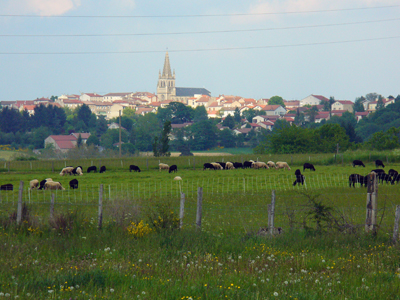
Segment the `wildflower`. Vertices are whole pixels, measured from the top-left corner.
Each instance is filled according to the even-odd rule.
[[[365,278],[362,278],[362,282],[365,282]]]
[[[322,260],[322,263],[325,263],[325,260]]]
[[[110,292],[113,293],[114,291],[114,289],[110,288]]]
[[[142,291],[143,296],[145,294],[147,293],[144,291]]]
[[[10,297],[10,294],[9,293],[5,293],[5,297]]]
[[[287,285],[288,285],[288,281],[284,281],[284,284]]]
[[[2,292],[0,292],[0,297],[4,297],[4,293]]]
[[[276,292],[275,291],[273,295],[275,296],[277,296],[280,295]]]

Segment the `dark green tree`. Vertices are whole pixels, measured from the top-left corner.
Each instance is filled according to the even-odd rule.
[[[203,106],[199,106],[194,109],[194,117],[193,119],[194,123],[200,122],[208,120],[208,116],[206,108]]]
[[[96,133],[94,133],[90,135],[86,142],[87,147],[88,146],[92,145],[96,146],[100,145],[100,141],[99,138],[98,138]]]
[[[377,102],[376,109],[377,111],[383,109],[385,106],[382,98],[380,96]]]
[[[98,135],[99,136],[103,135],[107,130],[108,129],[107,122],[104,116],[99,116],[98,120],[97,118],[96,128],[96,132]]]
[[[235,126],[235,121],[233,116],[229,115],[228,116],[227,115],[222,123],[223,126],[226,126],[230,128],[231,129],[233,129]]]
[[[217,138],[216,132],[217,130],[216,126],[214,126],[210,120],[206,120],[201,122],[196,123],[190,126],[191,134],[190,133],[191,138],[190,141],[191,149],[198,150],[205,150],[210,149],[216,146]]]
[[[219,135],[220,145],[226,148],[232,148],[236,146],[236,135],[232,132],[234,131],[227,129],[223,129],[225,130],[219,131]]]
[[[256,116],[256,114],[255,110],[250,108],[251,109],[245,110],[242,112],[243,119],[244,117],[248,122],[252,123],[252,119]]]
[[[85,104],[83,104],[83,105],[77,108],[76,107],[76,111],[77,117],[79,121],[83,121],[86,126],[86,130],[88,130],[89,127],[90,129],[90,125],[91,117],[92,113],[89,107]]]
[[[270,98],[268,102],[268,105],[280,105],[285,108],[285,105],[282,97],[278,96],[274,96]]]
[[[357,98],[356,98],[355,102],[353,106],[353,111],[356,112],[363,112],[365,111],[363,103],[365,100],[366,99],[362,96]]]
[[[234,113],[234,121],[239,124],[241,123],[242,117],[241,119],[240,111],[238,107],[236,107]]]
[[[170,138],[169,140],[169,135],[171,131],[171,123],[170,121],[166,121],[163,126],[163,129],[161,133],[161,137],[160,138],[156,137],[154,139],[153,148],[153,152],[155,157],[164,156],[170,156],[169,148],[169,144]]]
[[[315,121],[315,119],[318,114],[318,109],[315,105],[313,106],[305,112],[308,117],[308,119],[310,123],[314,123]]]

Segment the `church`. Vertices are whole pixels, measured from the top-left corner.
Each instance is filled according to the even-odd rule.
[[[162,73],[159,70],[159,75],[157,87],[157,93],[158,101],[162,101],[169,100],[182,103],[186,105],[188,104],[188,99],[193,97],[196,95],[204,95],[211,96],[211,92],[204,88],[184,88],[175,86],[175,70],[172,74],[170,63],[169,56],[168,52],[166,52],[163,70]]]

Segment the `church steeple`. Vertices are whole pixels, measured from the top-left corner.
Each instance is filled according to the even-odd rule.
[[[167,78],[172,78],[171,68],[170,66],[169,55],[167,51],[166,53],[164,64],[164,66],[163,70],[162,77]]]

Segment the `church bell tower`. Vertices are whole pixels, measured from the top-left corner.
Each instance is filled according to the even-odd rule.
[[[162,74],[159,70],[159,75],[157,87],[157,91],[158,101],[170,100],[174,100],[172,99],[175,95],[176,97],[175,78],[175,70],[173,74],[172,75],[170,64],[168,52],[166,52],[163,71]]]

